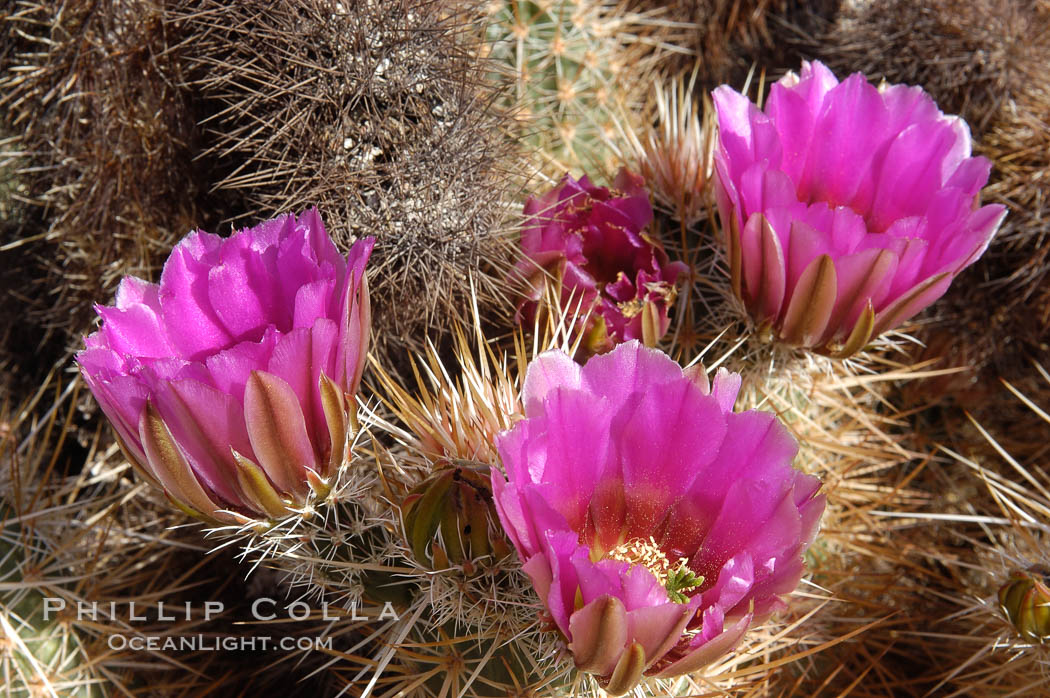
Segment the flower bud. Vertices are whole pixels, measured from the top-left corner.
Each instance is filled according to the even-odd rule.
[[[1007,619],[1024,639],[1040,643],[1050,640],[1050,571],[1040,567],[1033,567],[1026,570],[1013,572],[1007,582],[999,589],[998,596],[1000,606]]]
[[[496,561],[509,554],[509,546],[500,532],[492,499],[490,469],[486,466],[447,466],[439,469],[416,487],[403,500],[401,508],[404,533],[415,560],[425,567],[437,570],[457,566],[471,575],[478,561]]]

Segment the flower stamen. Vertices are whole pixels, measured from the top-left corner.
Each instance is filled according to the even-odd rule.
[[[699,587],[703,582],[703,577],[695,574],[688,566],[688,561],[681,557],[674,566],[652,536],[647,541],[637,538],[618,545],[607,553],[608,558],[626,562],[633,566],[641,566],[651,572],[661,585],[667,589],[669,599],[676,603],[687,603],[689,599],[683,592]]]

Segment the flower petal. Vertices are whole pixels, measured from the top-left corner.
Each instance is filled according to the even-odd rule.
[[[196,232],[186,237],[175,247],[163,268],[160,285],[159,299],[169,336],[181,356],[194,359],[228,346],[233,342],[233,336],[229,333],[211,305],[208,280],[209,271],[217,262],[221,239],[208,233]]]
[[[875,183],[868,164],[886,137],[889,114],[880,94],[860,73],[855,73],[827,93],[815,129],[816,133],[806,166],[807,174],[813,184],[810,198],[825,201],[831,206],[850,205],[854,210],[866,212],[874,195]]]
[[[895,254],[886,249],[871,249],[841,258],[836,261],[836,272],[837,288],[835,305],[827,327],[824,342],[830,341],[836,332],[840,334],[855,326],[865,308],[869,305],[877,307],[889,291],[889,281],[893,276],[897,266],[897,258]]]
[[[950,273],[945,272],[925,280],[903,295],[886,308],[878,312],[873,335],[877,335],[906,321],[944,294],[953,279]]]
[[[659,678],[670,678],[698,671],[735,648],[751,625],[752,615],[748,613],[735,623],[731,628],[727,629],[710,641],[691,649],[686,655],[660,670],[655,676]]]
[[[612,431],[616,440],[616,450],[622,470],[627,511],[627,539],[646,539],[657,534],[657,528],[667,515],[671,503],[714,458],[720,449],[725,431],[725,420],[718,399],[704,395],[690,381],[681,380],[652,386],[635,405],[629,405],[613,420]],[[705,424],[703,431],[690,427],[697,423]]]
[[[792,291],[783,319],[780,335],[786,343],[811,347],[823,333],[828,323],[835,304],[838,283],[834,263],[829,255],[821,255],[806,267]]]
[[[247,453],[251,445],[244,425],[244,415],[241,405],[228,395],[198,381],[186,379],[169,382],[164,388],[154,391],[152,399],[158,413],[164,421],[194,473],[213,492],[226,502],[241,508],[247,504],[240,492],[236,476],[237,466],[230,448]]]
[[[563,388],[574,389],[579,388],[582,380],[581,367],[562,351],[548,351],[541,354],[530,363],[521,393],[526,415],[531,416],[542,413],[542,405],[547,394],[554,389]]]
[[[256,339],[268,325],[274,325],[283,331],[291,328],[290,306],[280,301],[278,280],[281,276],[276,267],[276,250],[271,248],[262,254],[251,248],[252,238],[241,233],[228,239],[219,249],[219,263],[208,268],[207,279],[208,304],[230,336],[237,341]]]
[[[875,232],[881,232],[890,226],[895,220],[924,213],[933,194],[941,188],[950,175],[941,176],[946,160],[952,162],[951,171],[961,162],[961,150],[969,151],[969,137],[964,125],[956,119],[933,128],[919,124],[913,124],[897,135],[890,145],[877,186],[868,226]]]
[[[569,646],[579,670],[594,673],[600,676],[607,676],[612,673],[625,649],[628,627],[625,609],[621,601],[614,597],[605,595],[586,605],[571,616],[569,625],[571,639]]]
[[[756,213],[750,217],[741,234],[742,258],[744,262],[744,280],[747,296],[751,301],[754,315],[760,322],[776,318],[780,313],[784,299],[786,274],[785,259],[779,239],[769,222],[762,214]]]
[[[620,344],[616,351],[593,358],[587,362],[581,374],[584,387],[597,395],[606,396],[610,400],[609,407],[614,410],[628,398],[641,389],[650,384],[673,380],[682,376],[682,368],[661,351],[643,346],[640,342],[634,340]]]
[[[223,507],[204,491],[164,422],[148,402],[139,422],[139,439],[143,446],[152,472],[163,485],[168,493],[176,499],[187,504],[200,514],[211,518]]]
[[[169,357],[176,353],[169,339],[162,320],[154,309],[144,304],[136,304],[120,309],[110,307],[96,306],[95,310],[104,323],[98,333],[110,350],[123,354],[140,357],[157,358]]]
[[[292,494],[304,494],[306,489],[306,467],[319,470],[298,397],[291,386],[279,377],[263,371],[253,371],[246,385],[244,404],[246,426],[253,452],[257,461],[280,492]]]

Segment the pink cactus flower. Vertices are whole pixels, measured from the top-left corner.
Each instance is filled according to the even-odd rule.
[[[585,354],[607,352],[614,344],[632,339],[643,339],[651,345],[666,333],[670,323],[669,312],[676,295],[676,280],[688,270],[683,262],[670,262],[664,250],[643,232],[653,218],[653,211],[642,179],[621,169],[612,189],[593,185],[586,175],[577,180],[566,174],[557,188],[538,198],[529,198],[524,207],[526,222],[521,235],[523,258],[517,266],[518,273],[528,280],[529,294],[521,309],[521,316],[530,321],[543,294],[544,275],[560,276],[562,283],[562,306],[567,312],[582,315],[592,312],[585,328]]]
[[[525,419],[501,435],[498,446],[508,479],[494,471],[492,481],[497,514],[579,669],[595,675],[608,693],[623,694],[646,676],[669,677],[696,671],[732,650],[752,624],[784,605],[779,596],[793,591],[803,573],[803,553],[814,538],[825,503],[818,480],[791,468],[797,444],[773,414],[757,411],[732,412],[741,378],[722,369],[710,387],[701,366],[685,372],[665,354],[631,341],[580,366],[562,352],[545,352],[529,366],[523,389]]]
[[[971,155],[970,131],[962,118],[944,115],[920,88],[901,85],[873,86],[858,72],[840,83],[821,62],[804,63],[800,76],[791,72],[772,86],[763,111],[726,85],[713,91],[720,131],[716,154],[716,196],[726,238],[733,290],[744,302],[755,321],[783,342],[842,357],[861,350],[871,338],[902,324],[944,294],[955,276],[982,255],[1006,214],[1003,205],[979,206],[979,192],[989,176],[990,161]]]
[[[370,238],[356,242],[345,260],[328,237],[317,211],[311,210],[298,217],[286,215],[237,232],[226,239],[200,231],[190,233],[173,250],[156,285],[131,276],[122,279],[114,306],[96,307],[102,323],[76,357],[85,380],[114,427],[126,456],[145,478],[163,489],[175,504],[194,515],[212,521],[243,523],[281,516],[304,502],[310,489],[322,493],[342,461],[369,340],[370,312],[364,268],[375,242]]]

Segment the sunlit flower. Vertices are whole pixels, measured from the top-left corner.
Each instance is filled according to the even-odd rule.
[[[721,370],[710,387],[700,366],[685,372],[663,353],[630,341],[580,367],[561,351],[544,353],[529,366],[523,392],[526,417],[502,436],[499,447],[508,478],[493,474],[493,490],[499,517],[580,670],[594,674],[609,693],[624,693],[645,676],[669,677],[698,670],[734,648],[751,624],[769,615],[796,586],[803,571],[802,554],[815,535],[824,504],[819,481],[790,467],[798,446],[774,414],[759,411],[732,412],[741,377]]]
[[[539,198],[529,198],[524,209],[526,220],[521,236],[522,259],[517,266],[520,275],[527,279],[528,297],[522,308],[524,317],[532,316],[543,294],[545,276],[561,280],[561,310],[581,316],[592,311],[584,331],[586,353],[602,353],[618,343],[636,338],[653,345],[669,329],[669,311],[676,297],[676,280],[688,270],[682,262],[670,262],[662,248],[644,232],[654,215],[642,180],[622,169],[611,189],[593,185],[586,175],[577,180],[566,174],[559,186]]]
[[[804,63],[800,76],[790,73],[772,86],[763,111],[726,85],[714,90],[720,133],[715,155],[718,205],[725,232],[733,287],[759,325],[771,329],[782,342],[843,356],[857,352],[874,336],[899,326],[941,296],[958,273],[982,255],[1006,213],[1002,205],[979,206],[979,191],[988,179],[990,161],[971,155],[970,131],[962,118],[944,115],[920,88],[901,85],[873,86],[858,72],[840,83],[822,63]]]
[[[368,345],[370,314],[364,268],[374,244],[371,238],[356,242],[345,260],[328,237],[318,213],[311,209],[298,218],[290,214],[235,233],[227,239],[199,231],[189,234],[172,251],[157,285],[127,276],[118,289],[115,306],[96,307],[103,324],[77,356],[84,378],[112,423],[127,457],[147,479],[160,486],[178,506],[201,518],[230,522],[280,516],[303,503],[310,489],[323,493],[343,457]]]

